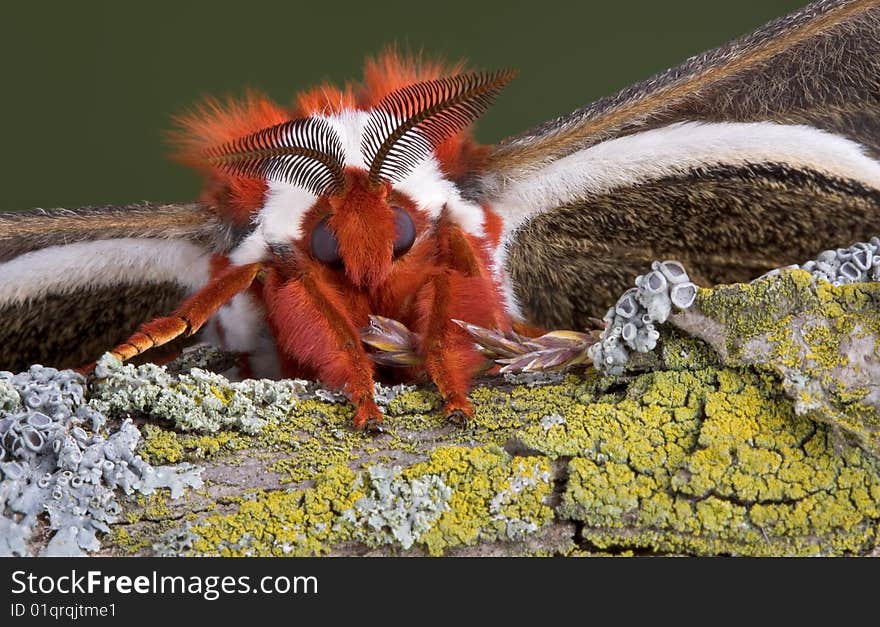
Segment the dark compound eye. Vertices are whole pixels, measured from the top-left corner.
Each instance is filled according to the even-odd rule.
[[[339,244],[334,234],[329,230],[328,223],[328,218],[323,218],[317,225],[312,232],[310,243],[312,252],[317,259],[326,264],[332,266],[337,266],[341,265],[341,257],[339,251]]]
[[[394,258],[398,257],[408,252],[414,243],[416,232],[415,226],[411,218],[406,211],[398,207],[393,207],[395,214],[395,238],[393,250]]]

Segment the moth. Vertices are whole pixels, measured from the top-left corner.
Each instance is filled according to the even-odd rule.
[[[383,419],[374,399],[374,379],[380,374],[358,337],[373,313],[397,320],[418,334],[422,361],[403,375],[435,382],[451,420],[465,421],[473,411],[465,394],[479,359],[467,334],[453,320],[499,329],[586,328],[655,258],[681,260],[700,284],[741,281],[831,248],[876,236],[880,215],[880,5],[876,0],[821,0],[747,35],[595,103],[492,146],[477,145],[468,130],[513,75],[510,71],[472,72],[388,54],[367,63],[363,82],[338,88],[326,85],[299,94],[290,108],[256,95],[230,103],[210,102],[180,120],[177,158],[204,173],[205,187],[198,202],[0,214],[0,368],[19,369],[36,362],[58,366],[81,366],[109,349],[124,360],[201,330],[209,340],[240,354],[243,373],[263,376],[308,376],[346,391],[355,407],[354,428],[376,429]]]

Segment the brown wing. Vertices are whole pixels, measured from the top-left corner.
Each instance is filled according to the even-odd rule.
[[[584,328],[589,316],[600,316],[654,259],[681,260],[700,284],[749,280],[772,268],[807,261],[824,249],[841,247],[877,235],[880,222],[880,16],[880,0],[823,0],[720,48],[701,55],[633,87],[492,148],[487,169],[469,189],[501,215],[505,228],[495,264],[512,312],[543,326]]]
[[[786,124],[805,124],[861,142],[875,157],[880,156],[880,2],[876,0],[822,0],[769,24],[754,33],[690,59],[680,65],[576,111],[495,146],[488,157],[487,174],[476,185],[486,195],[497,196],[510,184],[524,175],[560,157],[613,138],[682,121],[773,121]]]
[[[662,178],[581,200],[538,215],[522,225],[508,244],[505,266],[522,314],[531,322],[549,328],[590,328],[589,317],[601,317],[624,291],[632,286],[635,277],[648,271],[652,260],[676,259],[684,263],[692,279],[700,285],[748,281],[771,269],[805,261],[822,251],[875,237],[880,223],[880,191],[860,184],[807,171],[776,166],[758,165],[743,167],[716,167],[678,177]]]
[[[130,237],[142,237],[164,239],[183,239],[201,243],[207,246],[222,247],[229,236],[210,210],[196,203],[174,204],[137,203],[121,206],[86,207],[75,209],[37,209],[26,211],[0,213],[0,263],[27,252],[51,246],[64,245],[77,242]]]
[[[213,214],[200,205],[140,205],[0,214],[0,370],[18,371],[36,363],[57,367],[83,366],[130,335],[140,323],[171,311],[189,293],[207,280],[211,251],[226,248],[224,231],[216,225]]]

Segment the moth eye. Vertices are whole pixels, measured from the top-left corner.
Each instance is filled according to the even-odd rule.
[[[403,209],[398,207],[394,207],[395,217],[395,238],[393,250],[394,257],[398,257],[408,252],[414,243],[416,232],[415,226],[409,214]]]
[[[313,255],[320,261],[328,265],[335,266],[341,265],[341,257],[339,251],[339,244],[334,234],[329,230],[328,223],[328,218],[323,218],[312,231],[310,243]]]

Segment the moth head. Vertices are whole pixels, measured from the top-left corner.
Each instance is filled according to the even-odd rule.
[[[200,160],[210,168],[215,179],[241,186],[245,180],[265,187],[263,197],[249,218],[261,228],[268,247],[292,248],[344,274],[355,285],[366,287],[385,282],[397,260],[403,259],[447,204],[464,204],[449,176],[477,151],[470,150],[465,130],[489,105],[500,89],[513,77],[513,72],[465,73],[417,80],[391,87],[405,76],[387,67],[386,81],[380,81],[374,65],[358,98],[350,87],[344,91],[325,88],[299,96],[298,117],[285,119],[202,149]]]
[[[350,168],[345,171],[342,191],[321,198],[307,215],[304,225],[304,238],[300,245],[311,258],[343,274],[352,284],[365,288],[382,285],[392,272],[394,263],[407,258],[418,237],[423,238],[430,228],[429,218],[410,197],[398,191],[387,181],[370,182],[367,170]]]

